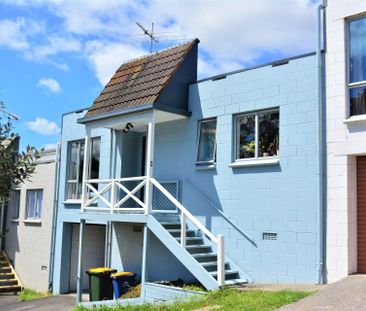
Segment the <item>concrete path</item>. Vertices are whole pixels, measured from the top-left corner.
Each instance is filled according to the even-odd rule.
[[[23,302],[19,302],[19,297],[13,294],[0,294],[0,311],[25,311],[30,310],[61,311],[72,310],[75,306],[75,297],[67,295],[53,296],[37,299],[30,301]]]
[[[366,275],[352,275],[332,284],[328,285],[315,294],[303,299],[296,303],[282,307],[277,311],[362,311],[366,311]]]

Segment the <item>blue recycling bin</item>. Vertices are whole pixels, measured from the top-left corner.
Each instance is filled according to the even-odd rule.
[[[115,300],[119,298],[128,291],[130,287],[135,285],[136,283],[136,273],[132,272],[117,272],[119,273],[114,273],[111,275],[113,286]]]

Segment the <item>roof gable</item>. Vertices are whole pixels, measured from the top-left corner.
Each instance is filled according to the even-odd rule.
[[[149,104],[154,104],[174,75],[179,69],[192,48],[198,44],[198,38],[186,43],[152,54],[127,62],[121,65],[90,108],[83,119],[97,118],[110,113],[124,113],[131,110],[131,108],[142,108]]]

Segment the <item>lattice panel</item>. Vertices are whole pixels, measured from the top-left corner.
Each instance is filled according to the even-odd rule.
[[[158,210],[161,211],[175,211],[176,209],[175,205],[162,193],[155,187],[153,189],[153,196],[152,209],[156,211]],[[179,198],[179,184],[176,180],[171,182],[160,182],[163,187],[173,196],[178,200]]]

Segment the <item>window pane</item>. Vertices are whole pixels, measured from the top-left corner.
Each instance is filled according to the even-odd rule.
[[[41,217],[42,208],[43,200],[43,192],[44,191],[40,190],[38,191],[37,192],[37,199],[35,213],[35,218],[40,219]]]
[[[215,159],[215,155],[216,133],[216,120],[211,120],[207,121],[201,121],[200,124],[200,129],[198,147],[197,162],[205,162],[214,161]]]
[[[69,182],[68,185],[68,193],[67,198],[70,199],[78,199],[79,197],[78,198],[77,187],[77,182],[72,182],[74,183]]]
[[[243,116],[237,117],[237,133],[239,141],[238,142],[237,158],[251,158],[255,157],[255,115],[247,115]]]
[[[18,219],[19,217],[20,199],[20,190],[16,190],[13,192],[12,199],[12,207],[13,205],[12,214],[12,219]]]
[[[349,53],[350,79],[350,83],[362,81],[366,80],[366,18],[362,18],[349,22],[349,40],[350,38],[349,47]]]
[[[78,165],[78,155],[79,143],[77,142],[72,142],[70,145],[70,156],[68,166],[69,164],[69,174],[68,176],[69,180],[75,180],[77,179]]]
[[[259,114],[258,117],[259,126],[258,157],[277,156],[277,152],[279,148],[279,111],[273,112],[267,112]]]
[[[26,214],[27,218],[34,218],[35,214],[36,200],[36,191],[27,191],[27,199]]]
[[[100,139],[94,139],[92,140],[91,161],[91,171],[90,178],[93,179],[98,179],[99,177],[100,156]]]
[[[363,87],[351,88],[350,91],[350,115],[352,116],[357,115],[366,114],[366,86],[361,86]]]

